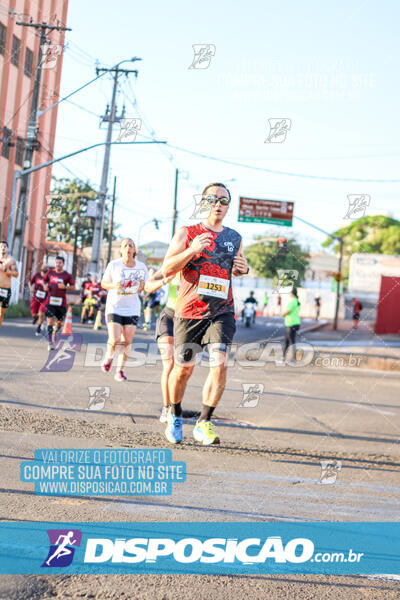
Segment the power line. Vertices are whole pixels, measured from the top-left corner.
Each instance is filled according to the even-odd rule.
[[[318,175],[306,174],[269,169],[264,167],[258,167],[216,157],[176,146],[166,143],[166,146],[175,150],[197,157],[233,166],[271,174],[299,178],[319,180],[351,182],[372,183],[400,183],[400,179],[374,179],[352,178],[326,176]]]

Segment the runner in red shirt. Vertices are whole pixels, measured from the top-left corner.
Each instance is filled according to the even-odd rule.
[[[46,310],[46,306],[47,292],[45,291],[43,286],[44,282],[44,278],[49,270],[48,264],[42,266],[41,270],[32,277],[30,281],[30,288],[32,295],[30,306],[31,314],[33,318],[32,324],[38,323],[35,333],[37,336],[41,334],[41,326],[44,321]]]
[[[181,403],[187,383],[194,369],[196,354],[205,346],[209,346],[210,360],[210,371],[204,386],[202,410],[193,432],[195,439],[206,445],[219,443],[219,438],[210,419],[224,390],[226,379],[226,355],[235,332],[234,304],[232,292],[232,276],[248,274],[248,264],[242,253],[242,243],[240,234],[222,223],[228,210],[231,199],[230,193],[223,183],[207,185],[203,192],[203,197],[210,207],[209,217],[201,223],[187,227],[181,227],[171,242],[162,267],[162,275],[167,278],[181,270],[181,276],[174,321],[175,363],[169,379],[170,406],[165,434],[170,443],[180,443],[182,439],[182,412]]]
[[[53,331],[55,320],[57,324],[55,335],[60,330],[63,321],[65,317],[67,304],[66,299],[66,292],[67,286],[70,291],[75,290],[75,283],[72,275],[64,270],[64,258],[61,256],[57,256],[55,262],[55,269],[50,269],[44,278],[44,288],[48,293],[46,301],[46,308],[47,326],[49,346],[50,351],[53,347]]]

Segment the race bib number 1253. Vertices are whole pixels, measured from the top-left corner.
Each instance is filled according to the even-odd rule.
[[[202,295],[207,295],[219,298],[226,299],[228,296],[230,281],[226,279],[222,278],[203,275],[200,275],[198,286],[198,293]]]

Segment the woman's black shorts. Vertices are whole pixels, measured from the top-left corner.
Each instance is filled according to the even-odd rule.
[[[132,325],[136,326],[138,322],[139,318],[139,316],[124,316],[113,313],[110,313],[106,315],[106,319],[107,323],[112,323],[110,322],[118,323],[122,326]]]

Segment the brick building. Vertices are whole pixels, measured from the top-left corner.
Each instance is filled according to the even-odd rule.
[[[45,22],[50,25],[66,26],[68,0],[3,0],[0,9],[0,211],[0,239],[7,239],[10,222],[10,202],[14,169],[19,170],[23,169],[24,154],[40,39],[37,29],[18,25],[18,21],[40,23]],[[30,178],[29,195],[27,205],[27,217],[23,246],[21,271],[23,280],[41,264],[45,252],[47,196],[50,190],[51,166],[33,173]],[[56,102],[59,98],[59,94],[65,31],[53,31],[46,36],[51,45],[42,59],[41,82],[38,103],[39,109],[43,110]],[[44,163],[52,158],[56,130],[57,106],[39,118],[37,138],[40,146],[33,154],[32,167]]]

